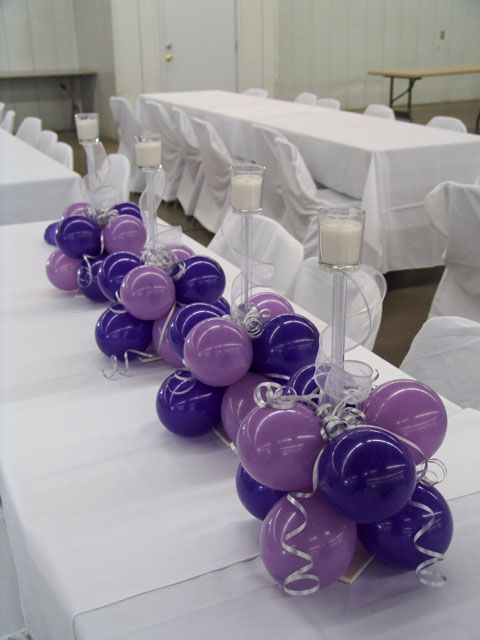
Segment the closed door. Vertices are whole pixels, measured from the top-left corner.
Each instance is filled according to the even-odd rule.
[[[164,85],[167,91],[199,90],[204,89],[220,89],[237,91],[237,47],[236,0],[159,0],[162,29],[163,51]]]

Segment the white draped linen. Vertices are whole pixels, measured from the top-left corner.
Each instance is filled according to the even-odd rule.
[[[272,633],[279,639],[346,637],[355,629],[356,638],[396,638],[400,626],[410,635],[436,629],[441,634],[469,628],[477,609],[472,595],[480,560],[474,544],[480,533],[480,494],[452,502],[456,520],[456,538],[444,569],[451,580],[443,591],[425,589],[412,574],[400,576],[374,564],[354,586],[338,584],[310,599],[285,598],[257,560],[259,523],[242,510],[233,485],[237,458],[211,434],[194,441],[179,440],[162,427],[155,414],[155,392],[171,369],[164,364],[134,365],[129,377],[110,382],[101,373],[109,364],[94,344],[94,325],[104,306],[53,290],[42,271],[49,249],[42,240],[43,223],[0,228],[0,252],[7,264],[18,257],[18,247],[28,247],[29,260],[17,261],[18,270],[3,270],[0,286],[0,340],[7,349],[0,361],[2,392],[0,408],[0,494],[18,576],[27,626],[35,640],[140,640],[164,638],[225,638],[259,638]],[[452,421],[446,447],[456,449],[448,472],[459,481],[446,497],[453,498],[480,490],[476,475],[469,473],[477,461],[478,415],[464,417],[458,406],[445,402]],[[380,381],[407,376],[367,350],[359,348],[350,354],[380,369]],[[239,270],[220,259],[230,287]],[[198,252],[200,245],[187,241]]]
[[[473,183],[480,170],[480,140],[477,136],[438,129],[410,123],[373,118],[358,114],[272,99],[265,99],[219,91],[146,94],[139,97],[141,105],[145,100],[158,101],[167,107],[178,106],[191,115],[210,120],[219,132],[232,155],[255,160],[255,147],[251,124],[259,124],[279,130],[298,147],[314,180],[329,188],[360,200],[367,211],[365,238],[367,245],[366,258],[369,263],[384,272],[397,269],[428,267],[441,264],[444,241],[429,223],[424,210],[424,198],[433,187],[445,180]]]
[[[10,133],[0,130],[0,225],[14,224],[59,218],[64,208],[73,202],[84,200],[83,182],[79,175]]]

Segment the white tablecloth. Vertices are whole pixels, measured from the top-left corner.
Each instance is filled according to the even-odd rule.
[[[159,424],[155,412],[155,392],[170,369],[162,364],[136,365],[129,377],[110,382],[100,372],[109,362],[99,354],[93,338],[95,320],[101,314],[102,306],[52,290],[42,271],[49,249],[41,240],[43,223],[0,228],[2,254],[10,261],[20,246],[28,247],[29,257],[11,277],[3,270],[0,291],[0,341],[6,353],[0,361],[3,394],[0,409],[0,486],[8,532],[18,573],[27,625],[35,640],[81,640],[231,637],[265,637],[271,628],[278,638],[346,637],[349,629],[357,628],[357,637],[395,637],[399,626],[409,624],[426,632],[445,627],[447,602],[452,614],[450,630],[473,615],[469,591],[479,568],[478,555],[471,543],[478,535],[480,519],[470,505],[479,506],[478,496],[452,502],[457,518],[457,533],[452,552],[444,566],[451,583],[442,593],[419,586],[413,575],[399,577],[375,565],[352,587],[339,584],[309,600],[288,599],[280,593],[257,559],[259,523],[247,515],[237,500],[233,481],[237,460],[212,434],[191,442],[175,438]],[[479,491],[475,477],[466,470],[474,466],[475,415],[464,415],[457,406],[447,402],[450,424],[450,471],[457,479],[452,487],[446,486],[448,498]],[[380,369],[380,380],[405,376],[394,367],[360,347],[354,355]],[[393,613],[397,626],[382,636],[375,620],[387,624]],[[223,262],[229,284],[238,271]],[[454,434],[465,434],[454,443]]]
[[[39,220],[48,220],[59,218],[62,211],[69,203],[84,200],[84,191],[80,176],[30,145],[5,131],[0,130],[0,225],[14,224]]]
[[[327,187],[361,200],[367,212],[366,238],[369,262],[384,272],[397,269],[428,267],[441,264],[444,242],[426,218],[423,201],[433,187],[445,180],[473,183],[480,169],[480,137],[397,121],[389,121],[364,115],[271,99],[219,91],[143,94],[140,98],[140,109],[145,100],[156,100],[168,107],[177,106],[196,116],[210,120],[216,126],[233,156],[255,159],[255,147],[250,126],[254,123],[272,127],[284,133],[299,149],[314,179]]]

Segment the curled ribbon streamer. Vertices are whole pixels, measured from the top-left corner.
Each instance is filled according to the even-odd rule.
[[[186,270],[186,266],[184,261],[179,261],[174,264],[176,269],[175,273],[171,273],[170,275],[173,281],[177,281],[182,277]]]
[[[178,391],[178,389],[172,390],[169,386],[169,390],[172,396],[184,395],[190,392],[194,388],[196,380],[194,376],[188,371],[183,372],[179,371],[175,371],[172,380],[174,379],[178,380],[182,382],[190,382],[190,384],[187,388],[182,391]]]
[[[154,354],[133,349],[127,349],[124,353],[123,359],[124,361],[124,367],[123,372],[120,368],[118,359],[116,355],[112,355],[110,358],[112,368],[110,372],[108,372],[104,369],[101,370],[104,377],[110,380],[114,380],[121,376],[127,376],[129,371],[130,365],[129,354],[140,356],[147,360],[152,360],[157,359],[157,354]]]
[[[233,441],[230,441],[218,428],[214,428],[213,431],[214,433],[222,443],[236,455],[238,455],[236,447]]]
[[[416,568],[416,573],[421,583],[433,587],[442,587],[446,584],[447,579],[439,570],[435,565],[444,560],[445,554],[428,549],[418,544],[418,540],[433,527],[435,519],[435,515],[432,509],[426,505],[413,500],[408,504],[427,513],[430,517],[427,523],[415,534],[413,539],[414,545],[417,551],[430,557],[421,563]]]
[[[83,254],[82,259],[86,262],[87,274],[86,283],[82,286],[86,287],[90,286],[93,280],[93,271],[92,266],[90,260],[96,259],[102,255],[104,251],[104,247],[103,234],[100,235],[101,241],[100,251],[98,255],[94,256],[87,254]]]

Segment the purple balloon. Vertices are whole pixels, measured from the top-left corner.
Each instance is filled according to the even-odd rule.
[[[178,356],[183,359],[184,344],[187,336],[191,329],[204,319],[211,318],[216,318],[221,317],[222,313],[217,307],[206,303],[193,303],[178,309],[174,314],[169,324],[168,330],[170,342]]]
[[[205,256],[199,256],[195,255],[175,264],[171,273],[175,285],[177,302],[181,304],[187,304],[195,302],[201,302],[214,303],[221,297],[225,288],[225,275],[219,263],[212,259]]]
[[[270,510],[278,500],[284,496],[285,492],[275,490],[259,483],[247,473],[240,463],[236,475],[236,485],[237,493],[244,507],[255,517],[263,521]]]
[[[249,372],[242,378],[227,388],[224,395],[222,403],[222,426],[229,437],[235,444],[238,431],[243,420],[250,411],[257,406],[254,399],[254,389],[261,383],[266,381],[267,379],[261,375]]]
[[[181,367],[183,363],[174,350],[169,338],[168,327],[165,327],[165,331],[162,330],[169,315],[168,313],[164,316],[154,321],[153,325],[152,340],[153,347],[156,353],[157,353],[170,365],[176,368]]]
[[[260,312],[265,321],[270,320],[280,315],[294,315],[295,312],[290,302],[284,297],[272,291],[268,291],[266,292],[259,292],[252,295],[251,301]]]
[[[170,310],[175,301],[175,290],[170,276],[160,267],[153,265],[142,265],[134,268],[124,277],[120,289],[120,296],[122,303],[130,314],[142,320],[154,320],[161,317]]]
[[[50,224],[49,224],[45,230],[44,235],[44,241],[53,246],[56,246],[56,231],[58,227],[59,223],[60,222],[54,222]]]
[[[413,570],[421,563],[431,557],[420,552],[415,548],[414,537],[431,519],[431,515],[409,503],[399,513],[387,519],[374,523],[358,525],[358,537],[369,553],[373,555],[381,562],[396,570]],[[429,550],[440,553],[445,553],[449,547],[453,534],[453,519],[447,503],[441,494],[435,488],[418,484],[412,496],[412,500],[428,507],[433,511],[434,517],[433,526],[418,539],[417,544]]]
[[[105,258],[99,268],[98,275],[98,281],[100,289],[105,296],[112,302],[117,302],[117,294],[120,290],[120,287],[125,276],[133,269],[142,264],[141,258],[131,253],[125,252],[118,252],[109,255]]]
[[[220,423],[220,409],[224,388],[207,386],[194,378],[190,372],[184,369],[180,369],[171,374],[162,384],[157,394],[156,403],[157,414],[160,420],[166,428],[177,435],[184,437],[196,437],[204,434]]]
[[[447,415],[442,400],[436,392],[424,383],[413,380],[392,380],[377,387],[370,394],[366,404],[365,412],[368,424],[379,426],[389,430],[394,434],[409,440],[421,448],[425,455],[423,456],[412,448],[409,449],[416,465],[429,458],[438,450],[444,439],[447,427]]]
[[[103,230],[103,235],[104,245],[107,252],[111,253],[123,251],[132,253],[139,256],[142,252],[147,238],[147,234],[143,223],[132,215],[120,215],[110,219]]]
[[[62,213],[61,218],[62,220],[72,216],[89,216],[94,215],[94,209],[86,202],[76,202],[78,203],[73,203],[65,208]]]
[[[356,524],[331,508],[321,495],[317,493],[310,499],[298,499],[306,512],[307,521],[305,529],[290,540],[289,544],[301,551],[308,553],[312,557],[313,567],[307,572],[318,577],[320,588],[324,588],[337,580],[347,569],[353,558],[356,545]],[[287,577],[307,564],[307,561],[283,549],[282,542],[287,534],[304,523],[305,519],[296,507],[290,503],[286,496],[278,501],[270,511],[262,524],[260,538],[260,550],[263,563],[270,574],[282,587]],[[289,589],[296,590],[308,589],[315,585],[313,581],[299,578],[298,580],[286,585]]]
[[[237,450],[241,464],[253,478],[262,484],[277,490],[286,491],[312,490],[313,469],[316,458],[325,444],[320,434],[320,421],[312,410],[297,402],[291,409],[276,409],[268,407],[258,407],[250,411],[242,423],[237,435]]]
[[[319,487],[331,505],[346,516],[359,523],[377,522],[398,513],[409,501],[415,488],[416,480],[415,465],[406,447],[393,436],[375,427],[366,426],[347,431],[328,443],[321,457],[318,469]]]
[[[89,259],[89,265],[84,259],[81,263],[77,271],[77,279],[78,289],[88,298],[94,301],[106,301],[107,298],[100,289],[98,281],[98,272],[106,255],[102,255],[97,258]]]
[[[176,261],[181,261],[194,255],[194,251],[189,247],[185,245],[181,245],[169,248]]]
[[[77,290],[77,270],[81,263],[81,259],[74,259],[67,256],[59,249],[55,249],[50,255],[46,264],[46,273],[48,278],[52,285],[59,289],[67,291],[72,291]]]
[[[306,365],[294,373],[288,381],[287,386],[293,388],[298,396],[319,393],[319,385],[321,390],[325,388],[326,379],[330,369],[330,363],[325,363],[317,366],[314,364]],[[332,402],[328,395],[322,396],[322,402]],[[312,399],[311,401],[318,405],[317,399]]]
[[[189,332],[184,345],[184,358],[186,367],[201,381],[208,385],[226,387],[241,379],[248,371],[252,362],[252,347],[249,337],[243,328],[229,320],[222,318],[210,318],[199,323]]]
[[[222,315],[230,315],[230,305],[227,300],[223,297],[222,297],[212,304],[218,308],[222,311]]]
[[[99,348],[105,355],[110,356],[114,355],[118,358],[123,358],[126,351],[131,350],[145,351],[149,346],[152,340],[152,322],[148,321],[143,321],[131,316],[128,312],[124,312],[122,305],[117,304],[110,307],[104,311],[96,323],[95,334],[96,341]],[[134,357],[134,354],[129,354],[130,358]]]
[[[315,362],[319,346],[319,333],[315,326],[305,317],[298,315],[281,315],[265,323],[262,332],[259,337],[253,340],[253,364],[254,370],[269,377],[284,376],[290,376],[302,367]]]
[[[83,255],[98,256],[101,250],[101,231],[99,225],[93,220],[83,216],[75,215],[67,218],[61,221],[57,228],[55,239],[58,246],[68,257],[77,259],[82,258]]]
[[[116,211],[120,215],[131,215],[142,221],[141,211],[138,205],[134,203],[130,202],[123,202],[115,205],[112,209]]]

